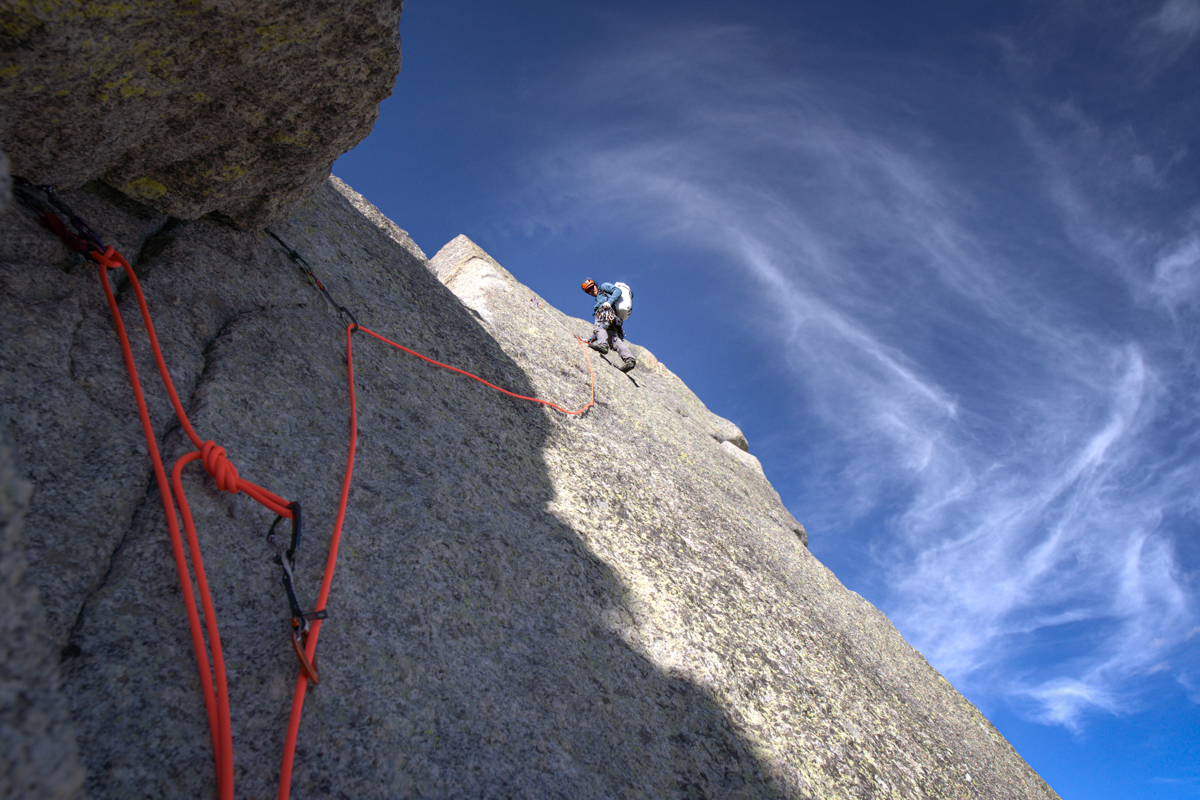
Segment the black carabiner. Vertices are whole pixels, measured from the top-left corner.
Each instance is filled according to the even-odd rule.
[[[281,543],[277,540],[275,532],[277,526],[284,517],[278,516],[270,528],[267,536],[268,542],[276,552],[274,561],[282,567],[282,582],[287,595],[292,616],[296,618],[302,618],[306,615],[302,610],[294,588],[293,572],[295,561],[295,554],[301,539],[301,515],[299,503],[294,501],[288,506],[292,513],[292,533],[289,546],[285,549]]]

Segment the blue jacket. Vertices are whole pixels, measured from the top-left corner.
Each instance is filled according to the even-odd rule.
[[[599,291],[597,295],[593,311],[593,317],[599,314],[604,303],[608,303],[614,306],[623,297],[623,290],[611,283],[603,283],[598,286]]]

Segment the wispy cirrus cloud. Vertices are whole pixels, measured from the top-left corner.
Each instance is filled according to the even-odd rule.
[[[767,342],[783,341],[779,367],[823,436],[793,445],[824,465],[828,498],[796,511],[845,530],[873,521],[879,527],[869,546],[883,588],[874,596],[913,643],[956,683],[1002,694],[1038,719],[1075,728],[1088,712],[1124,709],[1138,675],[1168,668],[1186,682],[1191,672],[1169,664],[1196,621],[1195,599],[1179,572],[1170,520],[1197,511],[1191,492],[1200,419],[1171,400],[1183,388],[1195,392],[1177,352],[1154,338],[1196,296],[1197,231],[1157,229],[1120,198],[1130,184],[1157,192],[1168,182],[1171,159],[1090,121],[1080,110],[1043,102],[988,109],[989,118],[950,136],[919,122],[912,104],[978,106],[971,97],[889,97],[870,81],[927,64],[879,63],[852,81],[773,52],[769,35],[746,28],[702,26],[637,34],[592,65],[559,95],[574,121],[538,160],[523,215],[540,229],[588,225],[707,253],[709,271],[734,264],[754,287],[728,313]],[[962,143],[1000,125],[1018,143],[1004,160]],[[1171,0],[1154,23],[1182,36],[1194,3]],[[986,198],[981,186],[1008,182],[1004,202]],[[1080,170],[1087,159],[1107,168]]]
[[[1139,26],[1139,33],[1148,34],[1159,38],[1158,47],[1165,47],[1176,53],[1182,48],[1190,44],[1200,33],[1200,3],[1196,0],[1166,0],[1157,12],[1142,21]]]
[[[1163,247],[1160,254],[1154,261],[1153,267],[1154,271],[1150,290],[1163,304],[1172,309],[1186,304],[1194,307],[1200,300],[1200,230]]]

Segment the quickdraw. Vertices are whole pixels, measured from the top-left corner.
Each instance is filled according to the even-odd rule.
[[[279,565],[291,615],[291,644],[302,667],[297,681],[285,740],[278,795],[285,800],[289,795],[296,744],[307,685],[319,683],[315,650],[330,588],[348,502],[357,438],[357,415],[351,335],[358,330],[440,368],[456,372],[514,398],[547,406],[572,417],[586,413],[595,403],[595,379],[590,356],[582,338],[575,336],[587,359],[592,396],[584,406],[572,411],[546,400],[513,393],[464,370],[444,364],[360,326],[353,313],[336,302],[303,258],[273,233],[267,230],[328,300],[346,324],[346,355],[350,408],[350,440],[346,467],[323,579],[315,611],[304,613],[294,586],[295,555],[301,540],[301,507],[241,478],[221,447],[210,441],[201,441],[188,420],[169,375],[137,276],[127,260],[112,247],[105,247],[92,229],[67,206],[51,187],[36,187],[25,179],[16,178],[15,194],[66,246],[99,264],[100,278],[120,340],[166,515],[200,674],[212,737],[219,798],[230,800],[233,796],[233,756],[228,693],[219,633],[194,525],[181,482],[182,468],[198,459],[223,491],[244,492],[278,515],[267,534]],[[198,449],[177,460],[168,483],[122,318],[106,272],[117,267],[124,270],[135,294],[160,375],[184,432]],[[173,502],[177,504],[186,530],[198,592],[203,603],[211,660],[208,656]],[[276,532],[278,524],[285,518],[292,521],[292,534],[285,549]],[[67,216],[73,233],[57,214]]]
[[[315,656],[310,660],[306,652],[307,643],[311,628],[310,620],[322,620],[328,617],[325,608],[306,613],[302,609],[294,585],[295,554],[301,538],[301,514],[299,504],[294,503],[290,506],[294,514],[291,519],[292,533],[289,544],[286,548],[276,535],[276,527],[285,517],[277,516],[267,535],[268,542],[274,549],[276,553],[274,560],[282,569],[282,581],[288,600],[291,613],[291,643],[303,671],[309,681],[315,685],[320,683]]]
[[[90,259],[94,251],[102,252],[106,249],[103,243],[86,222],[73,212],[50,185],[38,186],[19,176],[14,176],[14,194],[38,219],[39,224],[56,235],[68,248]],[[74,234],[57,214],[63,214],[75,230]],[[45,196],[46,200],[42,200],[40,194]]]
[[[55,234],[67,247],[98,264],[100,282],[113,317],[164,508],[200,678],[212,739],[219,796],[224,800],[233,800],[233,754],[227,681],[216,615],[205,572],[194,523],[182,483],[182,470],[189,462],[200,461],[222,491],[246,494],[276,514],[293,522],[293,538],[286,555],[287,587],[293,612],[292,646],[298,653],[303,674],[316,675],[308,639],[308,620],[318,615],[299,613],[291,578],[300,531],[300,506],[242,478],[221,447],[212,441],[202,441],[188,420],[166,366],[148,308],[136,274],[127,260],[111,246],[106,247],[92,229],[48,186],[37,186],[22,178],[14,180],[17,198],[35,215],[41,225]],[[135,295],[157,367],[180,426],[197,449],[179,458],[167,478],[122,316],[107,275],[109,269],[122,269]],[[179,517],[183,521],[195,579],[194,587],[189,572]],[[205,613],[202,624],[195,599],[198,592]],[[73,232],[59,215],[66,217]]]
[[[316,286],[324,295],[338,313],[342,320],[357,330],[359,326],[356,318],[352,312],[344,306],[338,304],[323,284],[317,277],[308,262],[294,249],[285,243],[282,239],[269,229],[264,229],[266,233],[276,240],[287,253],[288,257],[305,273],[310,284]]]

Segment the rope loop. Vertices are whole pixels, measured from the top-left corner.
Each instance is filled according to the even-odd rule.
[[[210,440],[203,443],[200,449],[204,468],[215,480],[219,489],[234,494],[239,494],[239,479],[236,467],[227,459],[225,448],[218,446],[214,441]]]
[[[111,269],[122,268],[128,264],[120,254],[116,252],[114,247],[110,245],[106,247],[103,251],[93,249],[89,254],[95,263],[106,269]]]

